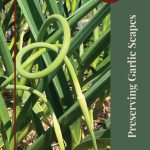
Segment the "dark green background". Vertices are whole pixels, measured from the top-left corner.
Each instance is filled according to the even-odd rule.
[[[112,62],[111,81],[111,90],[112,100],[111,104],[112,108],[112,131],[111,129],[112,137],[112,150],[150,150],[150,100],[150,43],[150,0],[120,0],[119,2],[112,4],[111,10],[112,14],[112,21],[111,44],[111,48],[112,46],[111,53]],[[139,86],[139,89],[137,93],[137,105],[136,103],[137,111],[137,139],[131,139],[133,138],[128,139],[128,135],[127,135],[129,128],[129,101],[126,100],[126,97],[129,96],[129,83],[127,77],[129,70],[129,66],[126,62],[126,59],[129,54],[128,44],[129,40],[129,15],[133,14],[137,14],[137,25],[139,30],[137,34],[137,46],[136,50],[137,54],[137,82]]]

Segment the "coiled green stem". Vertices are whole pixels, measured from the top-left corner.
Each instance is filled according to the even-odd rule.
[[[51,16],[51,18],[50,18],[46,21],[42,27],[43,31],[42,29],[40,33],[39,34],[41,35],[40,38],[43,37],[44,34],[47,28],[46,28],[49,24],[49,23],[55,19],[59,20],[63,28],[64,32],[64,37],[62,47],[57,57],[50,66],[43,70],[37,73],[32,73],[26,72],[26,71],[22,69],[21,65],[21,61],[24,54],[28,51],[32,50],[33,48],[33,46],[29,45],[23,50],[19,52],[16,59],[17,63],[16,68],[17,66],[17,71],[22,75],[27,78],[33,79],[40,78],[41,78],[48,75],[50,73],[54,71],[62,62],[68,51],[70,43],[70,30],[69,26],[67,22],[62,16],[58,15],[54,14],[56,15]],[[37,47],[36,45],[36,48],[41,47],[40,46],[40,45]]]
[[[70,28],[68,24],[68,23],[65,18],[59,15],[55,14],[55,15],[50,16],[43,24],[39,32],[38,38],[37,41],[42,41],[45,33],[47,30],[47,28],[50,24],[51,23],[55,21],[59,21],[61,24],[63,28],[64,32],[64,37],[62,49],[61,49],[59,54],[52,64],[47,69],[40,73],[40,75],[36,74],[34,77],[35,74],[31,74],[23,70],[23,68],[25,68],[29,65],[28,62],[25,61],[22,65],[21,72],[22,70],[24,74],[25,73],[24,77],[33,79],[42,77],[47,73],[49,73],[55,70],[62,62],[68,51],[70,43],[71,36],[70,33]],[[0,88],[3,88],[7,86],[14,78],[14,74],[12,74],[1,84]],[[21,66],[21,61],[15,60],[17,61],[17,72],[19,66]],[[28,49],[29,48],[33,49],[29,44],[28,46],[24,47],[24,48]],[[21,60],[20,59],[19,56],[17,54],[17,59]],[[33,53],[36,51],[34,49]],[[18,75],[18,71],[17,73],[15,74]],[[22,52],[24,49],[21,50],[21,51]],[[33,64],[33,62],[30,63]],[[29,76],[27,76],[25,75],[29,75]],[[41,46],[37,47],[38,48]],[[31,76],[30,78],[30,74]]]

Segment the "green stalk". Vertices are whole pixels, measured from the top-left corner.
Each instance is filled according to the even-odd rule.
[[[86,50],[82,56],[81,57],[83,63],[83,67],[84,65],[85,67],[92,63],[97,56],[99,55],[102,50],[103,50],[109,45],[110,41],[110,29],[109,29],[100,37],[88,48]]]
[[[26,46],[23,50],[19,52],[16,59],[17,63],[16,68],[17,66],[17,71],[22,75],[27,78],[34,79],[43,77],[52,72],[61,64],[68,51],[70,43],[70,29],[67,22],[64,18],[59,15],[56,15],[56,14],[48,18],[47,21],[43,24],[39,33],[40,37],[39,37],[38,41],[42,41],[41,40],[43,37],[47,28],[46,28],[52,20],[59,20],[63,27],[64,31],[64,36],[62,48],[59,53],[59,54],[52,64],[48,67],[42,71],[38,72],[38,74],[36,73],[29,73],[23,70],[21,66],[21,62],[23,55],[29,51],[33,50],[33,48],[38,48],[42,47],[42,44],[38,43],[35,44],[37,45],[30,45]],[[47,43],[43,43],[45,46],[45,48],[56,49],[53,47],[54,46]]]
[[[0,113],[0,121],[2,125],[2,127],[1,127],[3,131],[3,138],[4,142],[8,143],[8,142],[10,138],[12,128],[11,127],[11,120],[10,120],[6,105],[3,98],[1,94],[1,90],[0,92],[0,104],[1,108]],[[9,149],[9,146],[6,147]]]
[[[47,7],[50,13],[55,14],[60,14],[56,1],[57,0],[46,0]]]
[[[51,15],[52,14],[60,14],[56,1],[57,0],[46,0],[47,7]],[[57,22],[55,24],[57,30],[60,26],[58,22]]]
[[[61,150],[65,150],[64,143],[63,144],[63,139],[60,127],[57,119],[54,112],[52,107],[51,105],[45,96],[45,95],[38,91],[30,87],[22,85],[16,85],[16,89],[18,90],[22,90],[29,91],[34,94],[40,97],[44,102],[47,106],[51,115],[53,120],[54,128],[58,142],[60,146],[60,148]],[[14,85],[8,85],[8,86],[4,88],[6,89],[12,90],[14,89]]]
[[[2,26],[4,33],[5,33],[8,28],[9,24],[13,14],[14,8],[14,4],[12,3],[10,8],[2,24]]]
[[[84,116],[89,130],[92,140],[94,150],[98,150],[95,137],[92,126],[92,124],[89,113],[85,97],[82,93],[82,91],[79,83],[75,72],[72,66],[72,65],[67,57],[65,57],[65,64],[66,64],[70,74],[72,78],[72,79],[75,89],[77,96],[77,98],[79,102],[80,107]]]
[[[5,129],[5,128],[2,122],[1,121],[0,119],[0,125],[2,137],[4,142],[5,148],[6,150],[10,150],[9,143]]]
[[[13,61],[9,50],[8,47],[4,34],[2,29],[0,25],[0,44],[1,42],[0,47],[0,54],[2,57],[4,64],[5,67],[8,73],[8,75],[12,74],[14,70],[13,67]]]
[[[93,33],[94,39],[95,42],[99,37],[99,27],[97,26],[94,31]],[[95,9],[97,8],[93,9],[93,16],[97,13],[97,9]]]

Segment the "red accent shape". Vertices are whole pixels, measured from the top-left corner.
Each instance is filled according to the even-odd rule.
[[[17,150],[17,141],[16,132],[17,130],[16,125],[17,127],[16,120],[16,104],[17,106],[16,98],[17,100],[16,91],[16,62],[17,48],[17,43],[16,45],[17,41],[17,20],[16,22],[17,18],[17,0],[14,0],[14,4],[13,2],[14,6],[14,102],[13,106],[14,114],[14,130],[13,128],[14,132],[14,150]]]
[[[119,0],[102,0],[103,2],[110,3],[114,3],[118,1]]]

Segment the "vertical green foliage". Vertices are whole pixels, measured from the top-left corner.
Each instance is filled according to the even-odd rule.
[[[9,75],[13,73],[13,63],[12,59],[8,46],[7,42],[5,37],[1,26],[0,27],[0,57],[1,55],[4,63],[4,65],[7,71],[8,76]]]
[[[18,37],[22,36],[19,41],[17,38],[17,45],[20,45],[19,52],[17,56],[17,76],[21,76],[20,85],[17,84],[17,90],[19,94],[18,101],[18,105],[20,108],[17,115],[17,145],[24,139],[33,128],[38,136],[35,142],[26,149],[31,150],[51,149],[51,144],[57,139],[60,149],[74,150],[80,147],[84,141],[83,137],[81,136],[82,130],[82,117],[84,117],[91,138],[89,140],[93,148],[97,150],[97,135],[95,138],[95,133],[93,130],[93,117],[90,117],[89,110],[90,106],[99,96],[103,95],[105,89],[109,88],[110,76],[110,57],[108,57],[98,64],[87,79],[84,79],[84,72],[86,68],[91,68],[92,62],[98,57],[101,50],[107,48],[110,42],[109,14],[110,10],[110,5],[103,3],[103,4],[98,0],[67,0],[63,1],[59,0],[25,0],[27,1],[17,0],[19,9],[18,13]],[[0,62],[0,70],[2,70],[0,76],[4,76],[2,68],[5,68],[7,77],[3,83],[0,82],[0,104],[1,108],[0,113],[0,131],[2,134],[2,138],[0,138],[0,149],[4,146],[6,150],[13,149],[13,133],[12,131],[13,121],[10,120],[5,102],[1,92],[8,89],[13,90],[14,85],[11,85],[13,80],[13,55],[10,53],[4,32],[11,28],[11,24],[10,19],[13,12],[13,7],[10,7],[7,15],[3,23],[3,31],[0,25],[0,55],[2,59]],[[78,25],[80,21],[84,20],[88,13],[92,13],[94,8],[94,12],[87,23],[82,29]],[[94,39],[89,45],[87,49],[85,49],[85,41],[88,41],[92,36]],[[10,1],[8,0],[0,2],[0,8],[6,5]],[[43,123],[47,123],[49,127],[45,132],[44,130]],[[99,29],[101,22],[103,25],[103,33],[102,35]],[[19,27],[23,27],[25,22],[28,27],[27,30]],[[10,47],[12,50],[14,42],[12,37]],[[88,86],[84,94],[82,87]],[[63,70],[66,66],[67,71]],[[67,14],[69,18],[65,18]],[[75,29],[79,27],[79,31]],[[31,42],[26,42],[32,39]],[[20,94],[19,90],[23,91]]]

